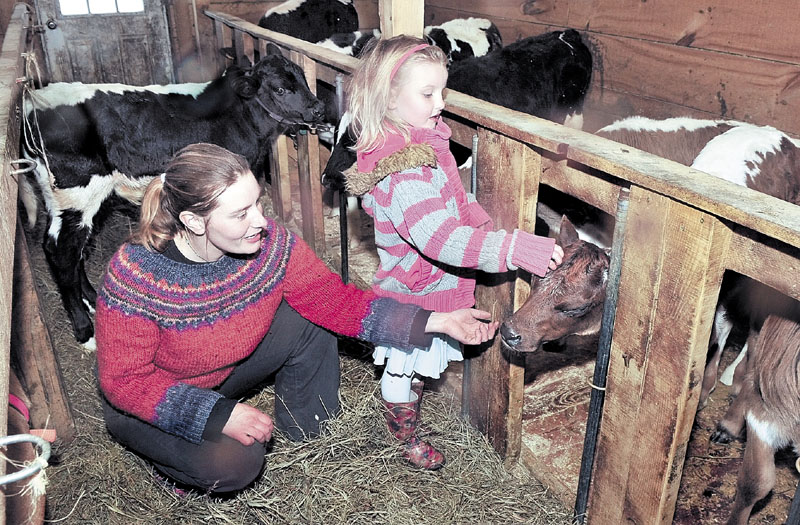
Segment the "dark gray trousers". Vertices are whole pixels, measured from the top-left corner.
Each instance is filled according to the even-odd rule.
[[[340,374],[337,341],[335,336],[304,319],[286,303],[282,302],[266,335],[253,354],[237,365],[231,375],[216,389],[225,396],[234,400],[274,377],[276,399],[274,419],[276,429],[286,433],[291,440],[298,440],[319,435],[322,423],[339,412],[338,393]],[[115,439],[152,463],[156,469],[182,484],[205,491],[224,493],[239,490],[247,486],[260,474],[265,461],[266,445],[258,442],[248,447],[221,433],[196,444],[161,430],[137,418],[117,410],[103,398],[102,403],[107,429]]]

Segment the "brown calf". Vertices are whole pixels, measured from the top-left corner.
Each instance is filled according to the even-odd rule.
[[[608,274],[609,257],[604,250],[591,243],[580,240],[573,225],[564,215],[556,241],[565,250],[563,262],[556,270],[550,272],[542,279],[532,278],[530,296],[519,310],[501,325],[500,332],[502,342],[507,348],[520,352],[534,352],[544,343],[561,339],[570,335],[589,335],[599,332]]]
[[[800,322],[772,315],[767,318],[759,335],[750,338],[755,343],[747,372],[744,376],[741,390],[722,423],[734,435],[740,433],[746,422],[747,440],[743,462],[738,475],[736,494],[733,511],[727,523],[731,525],[746,525],[755,503],[766,496],[773,488],[775,481],[774,452],[793,443],[796,453],[800,447]]]

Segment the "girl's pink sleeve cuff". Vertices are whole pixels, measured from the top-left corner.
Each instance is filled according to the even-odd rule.
[[[555,243],[555,238],[544,237],[535,235],[519,230],[515,230],[513,236],[507,264],[510,270],[515,270],[520,267],[529,272],[540,277],[544,277],[547,272],[554,249]]]

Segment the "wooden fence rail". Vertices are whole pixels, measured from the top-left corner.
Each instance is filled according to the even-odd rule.
[[[621,278],[604,405],[589,500],[588,523],[671,523],[685,455],[695,413],[712,321],[723,273],[727,269],[742,273],[800,301],[800,207],[721,180],[673,162],[589,134],[525,115],[452,91],[446,95],[447,117],[456,140],[471,148],[473,134],[479,136],[477,198],[495,220],[495,227],[533,229],[539,184],[546,184],[613,214],[621,187],[630,188],[630,203],[622,255]],[[523,369],[503,358],[497,344],[472,361],[466,380],[470,420],[489,436],[496,449],[513,462],[520,453]],[[356,60],[221,13],[205,12],[215,21],[219,46],[233,45],[239,53],[249,54],[271,42],[288,51],[311,80],[333,84],[334,76],[351,72]],[[304,220],[320,217],[317,159],[324,155],[316,140],[298,141],[298,161],[310,180],[301,190],[300,203],[292,202],[288,188],[286,146],[277,145],[272,180],[276,211],[286,218],[299,203]],[[525,284],[519,280],[479,286],[478,305],[501,318],[518,306],[526,295]],[[321,238],[316,225],[303,233],[310,243]]]

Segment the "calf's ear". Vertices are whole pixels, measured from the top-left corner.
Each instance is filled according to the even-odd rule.
[[[567,246],[579,240],[578,234],[576,229],[572,222],[568,219],[566,215],[562,215],[559,232],[555,242],[562,247]]]
[[[266,49],[267,55],[282,55],[282,53],[280,47],[272,43],[268,43]]]
[[[235,77],[231,82],[232,87],[237,94],[239,96],[247,99],[252,98],[257,94],[260,84],[259,80],[254,76],[246,74],[242,74]]]

